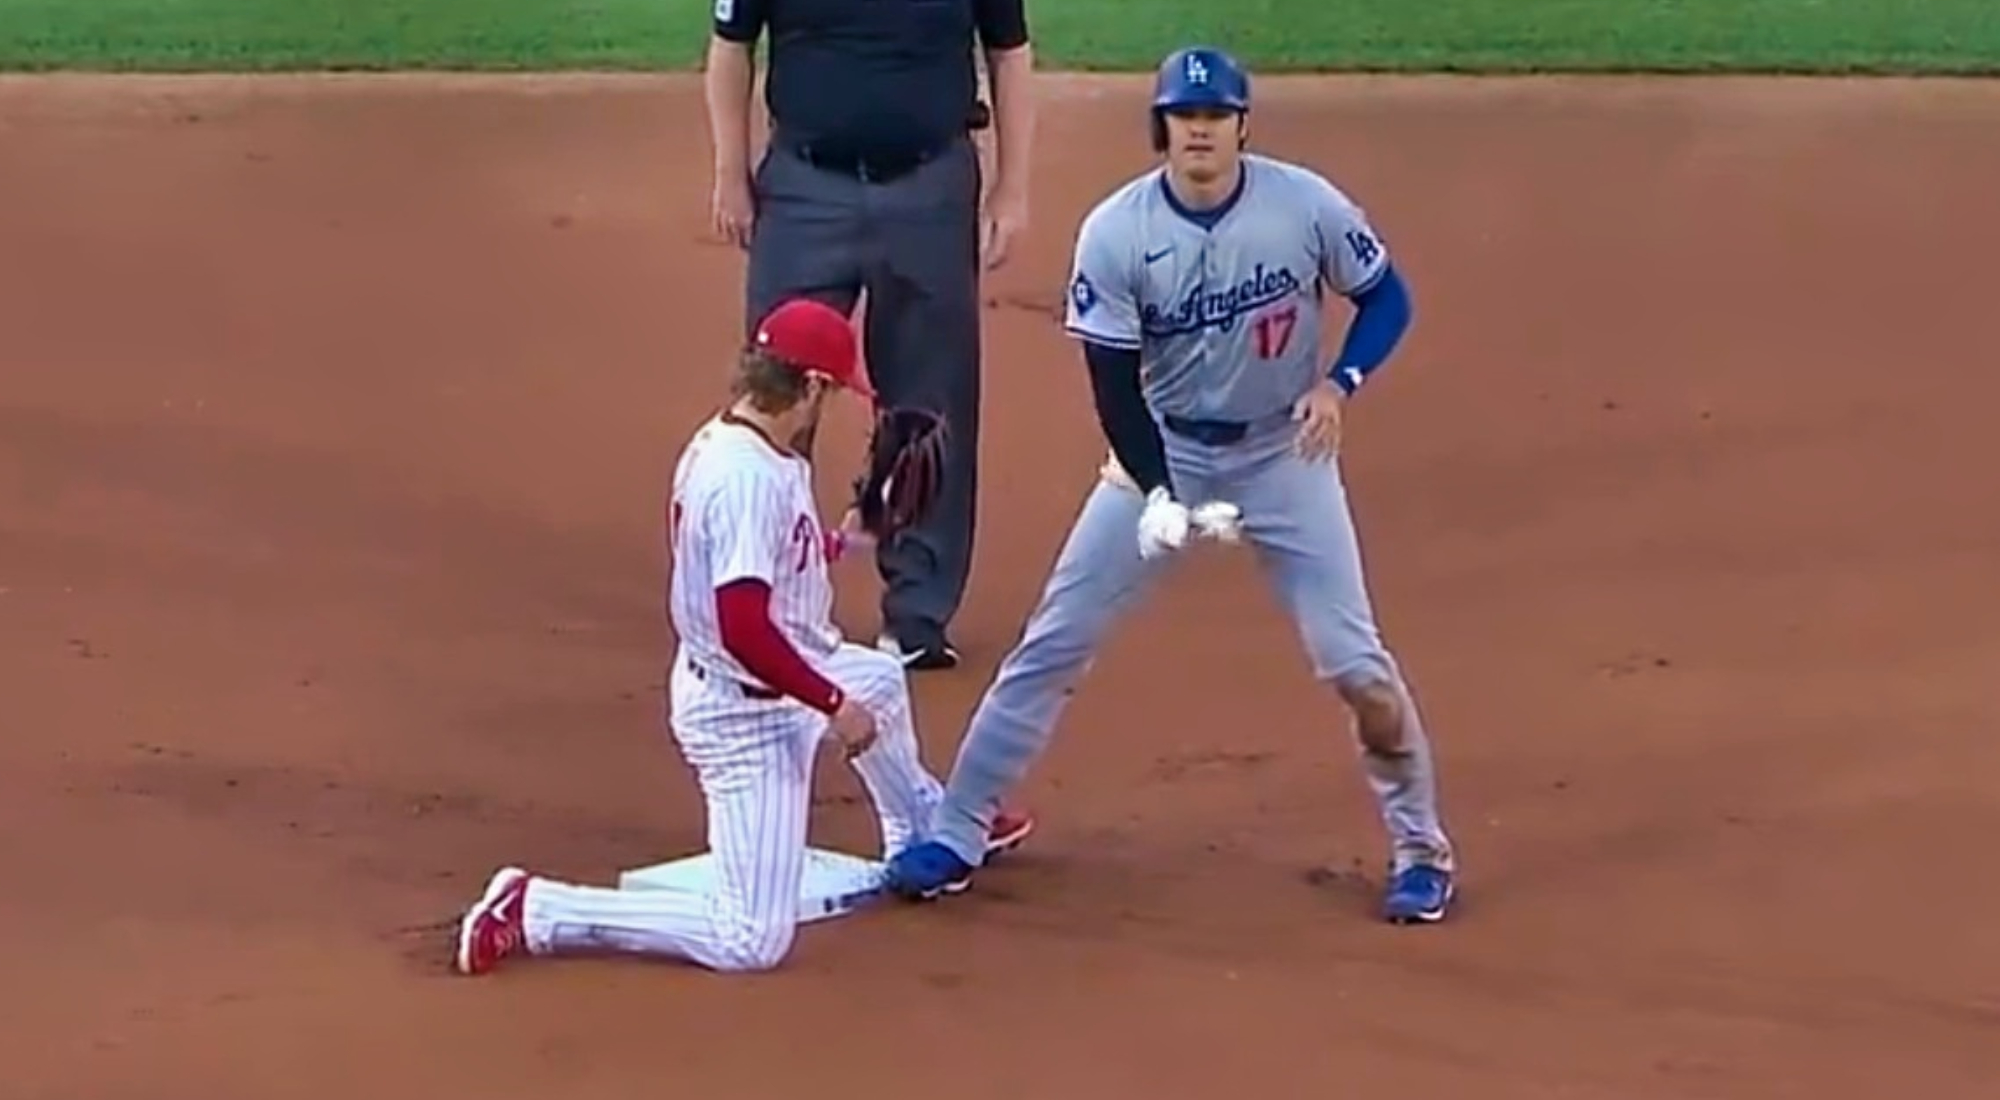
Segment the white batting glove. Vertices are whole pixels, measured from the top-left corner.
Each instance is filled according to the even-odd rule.
[[[1190,510],[1190,521],[1197,534],[1227,543],[1236,543],[1242,538],[1242,513],[1240,507],[1225,501],[1211,501],[1196,506]]]
[[[1180,549],[1185,545],[1191,531],[1192,523],[1190,509],[1174,499],[1164,486],[1150,490],[1137,525],[1139,551],[1142,559],[1150,560]]]

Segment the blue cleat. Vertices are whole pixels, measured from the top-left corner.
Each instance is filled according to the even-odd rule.
[[[1452,872],[1432,866],[1416,865],[1405,869],[1392,877],[1384,902],[1383,915],[1388,922],[1398,924],[1435,923],[1444,919],[1455,892]]]
[[[903,850],[890,860],[886,869],[886,886],[892,893],[909,900],[932,900],[942,895],[959,893],[969,888],[973,869],[946,846],[934,841],[926,841]]]

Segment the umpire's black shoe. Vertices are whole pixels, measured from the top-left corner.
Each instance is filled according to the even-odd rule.
[[[877,645],[880,650],[898,658],[906,668],[915,671],[949,670],[956,667],[960,659],[959,652],[941,635],[915,645],[907,645],[899,641],[893,634],[885,632],[878,639]]]

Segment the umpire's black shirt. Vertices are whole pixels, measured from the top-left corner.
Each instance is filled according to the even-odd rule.
[[[978,97],[974,31],[985,50],[1013,50],[1029,41],[1023,0],[715,0],[714,32],[723,39],[751,45],[768,26],[770,41],[765,103],[776,126],[794,140],[837,155],[894,157],[933,150],[967,131]]]

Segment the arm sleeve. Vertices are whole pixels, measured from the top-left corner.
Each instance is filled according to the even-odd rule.
[[[1030,39],[1023,0],[974,0],[975,20],[981,45],[987,51],[1010,51],[1026,45]]]
[[[714,36],[740,44],[750,44],[756,42],[767,22],[769,0],[714,0],[712,25]]]
[[[1116,460],[1132,478],[1143,494],[1157,488],[1172,488],[1162,438],[1144,400],[1140,377],[1140,354],[1137,350],[1105,346],[1085,339],[1082,350],[1089,369],[1097,417]]]
[[[1413,311],[1407,284],[1393,265],[1385,265],[1380,274],[1366,289],[1353,296],[1356,312],[1348,328],[1341,348],[1331,368],[1331,377],[1344,393],[1352,395],[1369,375],[1387,360],[1410,327]]]
[[[772,621],[769,611],[770,585],[763,580],[745,579],[719,585],[715,597],[717,621],[723,646],[742,667],[762,683],[829,716],[839,709],[845,698],[840,689],[818,673],[796,650]]]
[[[1322,179],[1317,182],[1313,221],[1320,257],[1320,274],[1335,292],[1351,298],[1364,294],[1390,267],[1390,257],[1387,247],[1373,228],[1361,207],[1331,183]]]
[[[1086,217],[1079,231],[1069,280],[1064,324],[1066,331],[1076,338],[1111,349],[1139,350],[1142,331],[1137,291],[1137,274],[1129,236],[1122,232],[1107,209],[1102,206]]]

